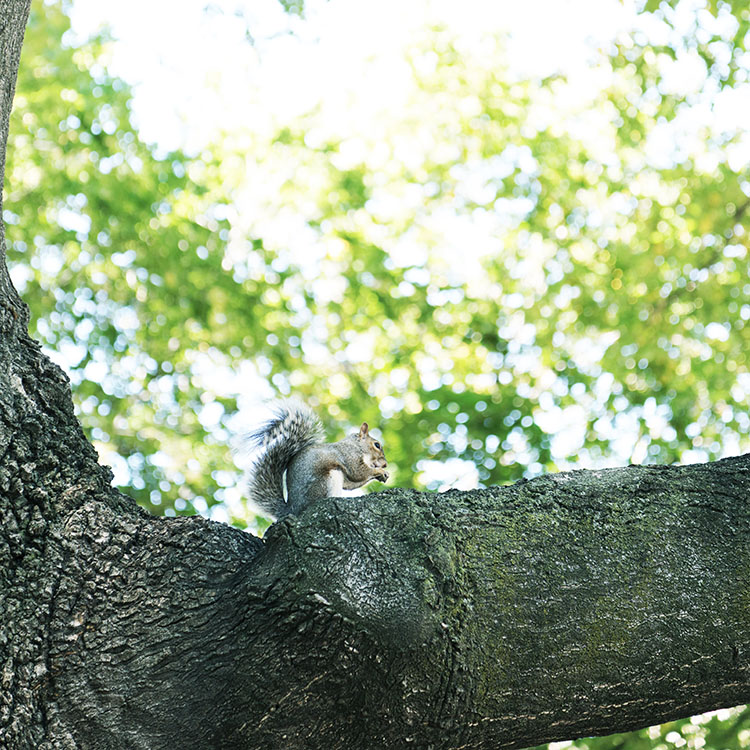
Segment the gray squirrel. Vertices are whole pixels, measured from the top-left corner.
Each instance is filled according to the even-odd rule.
[[[343,489],[354,489],[362,486],[372,479],[384,482],[388,480],[387,464],[381,443],[370,435],[368,424],[363,422],[358,433],[354,433],[339,442],[325,443],[322,425],[313,411],[306,405],[295,400],[285,400],[276,404],[273,418],[249,436],[250,441],[261,450],[250,470],[249,491],[250,500],[265,514],[277,519],[288,514],[296,514],[312,502],[328,497],[340,497]]]

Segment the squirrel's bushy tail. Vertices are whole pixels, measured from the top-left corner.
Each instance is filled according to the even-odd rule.
[[[295,400],[285,400],[276,404],[273,410],[275,416],[256,431],[248,436],[249,441],[261,451],[252,468],[249,484],[249,496],[252,502],[266,513],[276,518],[283,515],[286,502],[284,495],[284,475],[292,459],[302,450],[311,445],[322,442],[324,438],[322,426],[314,412],[304,404]]]

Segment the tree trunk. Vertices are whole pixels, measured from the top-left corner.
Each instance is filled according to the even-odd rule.
[[[0,188],[4,185],[4,175],[6,159],[6,148],[11,110],[24,31],[29,12],[31,0],[0,0]],[[28,313],[18,297],[10,281],[5,260],[6,256],[4,225],[2,218],[2,190],[0,189],[0,333],[4,332],[7,326],[21,317],[24,332],[28,321]],[[0,441],[0,456],[3,447]]]
[[[27,313],[8,280],[4,257],[0,258],[0,747],[12,750],[64,748],[173,750],[177,748],[517,748],[555,739],[620,731],[750,700],[750,457],[697,466],[642,467],[557,474],[502,488],[437,495],[397,489],[361,498],[327,500],[275,525],[263,540],[200,518],[164,519],[151,517],[110,485],[111,474],[98,460],[73,415],[68,380],[27,335]],[[28,0],[0,0],[0,169],[2,173],[10,104]]]

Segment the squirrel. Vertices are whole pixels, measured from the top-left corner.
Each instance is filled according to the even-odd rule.
[[[325,443],[322,425],[311,408],[295,400],[284,400],[275,405],[273,418],[248,436],[250,441],[262,451],[250,469],[249,492],[250,500],[265,514],[277,519],[289,514],[296,514],[312,502],[328,497],[341,497],[343,489],[354,489],[362,486],[372,479],[384,482],[388,480],[387,463],[381,443],[370,435],[367,422],[362,424],[358,433],[354,433],[339,442]]]

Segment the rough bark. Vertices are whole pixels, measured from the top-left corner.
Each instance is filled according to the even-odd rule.
[[[15,88],[19,61],[25,26],[29,12],[31,0],[0,0],[0,188],[4,183],[6,152],[10,114]],[[0,190],[0,334],[7,324],[6,317],[10,316],[14,322],[20,317],[24,331],[28,322],[28,314],[27,309],[20,300],[10,281],[5,261],[6,255],[4,225],[2,218],[2,190]]]
[[[750,699],[750,457],[697,466],[657,468],[642,467],[557,474],[503,488],[438,495],[395,490],[352,500],[327,500],[273,526],[265,541],[199,518],[165,520],[151,517],[114,489],[74,417],[68,381],[26,334],[26,312],[10,285],[0,257],[0,747],[15,750],[38,748],[308,748],[515,748],[555,739],[625,730]],[[0,0],[0,152],[4,153],[9,105],[28,0]]]

